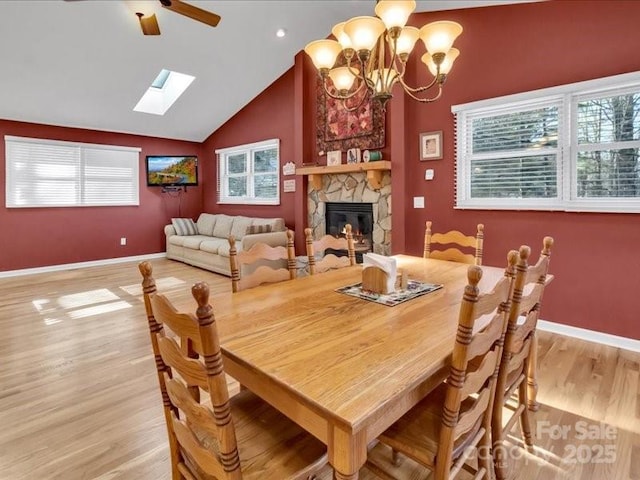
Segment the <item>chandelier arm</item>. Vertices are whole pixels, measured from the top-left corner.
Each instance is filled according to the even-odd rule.
[[[440,82],[438,85],[438,94],[435,96],[431,98],[421,98],[415,95],[410,91],[405,91],[411,98],[419,102],[424,103],[429,103],[433,102],[437,100],[441,97],[443,90],[442,85]]]
[[[414,88],[408,85],[404,81],[404,75],[399,76],[399,80],[404,89],[408,93],[418,93],[423,92],[433,87],[437,83],[439,83],[438,80],[439,75],[435,76],[434,78],[428,85]],[[442,88],[442,84],[440,82],[440,89]]]

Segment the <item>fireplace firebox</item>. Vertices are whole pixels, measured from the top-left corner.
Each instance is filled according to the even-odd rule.
[[[373,209],[371,203],[328,202],[327,201],[325,209],[325,217],[326,233],[335,237],[344,237],[346,233],[345,227],[348,223],[352,226],[352,233],[354,241],[356,253],[356,262],[362,263],[362,254],[373,251]],[[331,251],[337,256],[347,255],[347,251]]]

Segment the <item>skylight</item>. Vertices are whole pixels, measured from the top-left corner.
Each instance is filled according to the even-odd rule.
[[[164,115],[167,111],[189,86],[196,77],[164,69],[162,69],[158,75],[134,108],[134,111],[158,115]]]

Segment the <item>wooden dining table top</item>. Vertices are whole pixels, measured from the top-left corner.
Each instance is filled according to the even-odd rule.
[[[467,278],[468,265],[401,255],[396,255],[398,268],[408,273],[409,279],[444,285],[442,289],[412,299],[392,307],[340,293],[336,289],[362,281],[362,266],[358,265],[238,292],[216,295],[211,298],[227,369],[233,377],[240,368],[296,397],[310,409],[320,411],[349,430],[359,429],[394,399],[424,383],[435,374],[441,382],[442,371],[448,364],[453,347],[458,317],[458,309]],[[479,288],[490,287],[504,274],[503,268],[483,267],[484,274]],[[240,375],[240,382],[255,383]]]

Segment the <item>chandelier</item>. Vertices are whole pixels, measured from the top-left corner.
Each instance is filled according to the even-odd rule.
[[[350,111],[357,110],[367,97],[380,101],[384,110],[387,101],[392,97],[392,89],[397,82],[409,96],[418,102],[429,103],[441,98],[443,85],[460,51],[451,45],[463,30],[460,24],[450,21],[438,21],[427,24],[420,28],[405,25],[409,17],[416,7],[416,2],[412,0],[378,0],[375,9],[376,16],[359,16],[333,26],[332,33],[338,41],[327,39],[314,41],[305,46],[305,51],[311,58],[320,75],[325,92],[332,98],[341,100],[345,108]],[[434,77],[424,86],[413,87],[407,84],[404,77],[409,56],[419,37],[428,51],[420,58]],[[432,87],[437,87],[437,92],[429,98]]]

